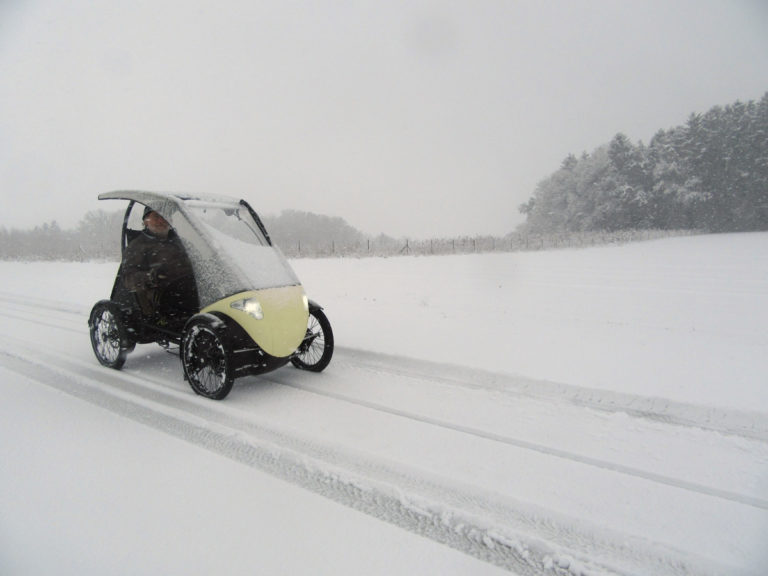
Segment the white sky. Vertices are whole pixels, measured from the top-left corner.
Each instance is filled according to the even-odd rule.
[[[289,208],[340,216],[365,233],[417,237],[510,232],[522,219],[516,209],[569,153],[590,152],[620,131],[646,143],[658,129],[683,124],[691,112],[704,112],[713,106],[758,99],[768,90],[768,3],[763,0],[521,1],[460,0],[265,2],[250,0],[135,0],[115,3],[78,0],[0,0],[0,226],[25,228],[55,219],[64,227],[74,227],[87,210],[120,208],[117,203],[97,202],[97,193],[114,189],[176,190],[223,193],[247,198],[261,212],[272,215]]]

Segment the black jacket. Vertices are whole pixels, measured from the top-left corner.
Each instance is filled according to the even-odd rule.
[[[128,244],[124,254],[122,268],[123,281],[126,288],[137,295],[141,308],[145,314],[152,314],[160,310],[175,316],[181,309],[190,313],[197,312],[198,302],[192,267],[188,257],[175,232],[171,230],[167,238],[161,239],[145,230]]]

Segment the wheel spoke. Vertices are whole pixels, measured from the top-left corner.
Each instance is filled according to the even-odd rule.
[[[90,333],[93,350],[100,363],[109,367],[118,369],[122,367],[129,349],[129,342],[124,334],[124,330],[118,307],[109,301],[101,301],[95,306],[91,314],[90,323]]]
[[[330,361],[333,351],[333,335],[327,319],[322,311],[311,311],[309,317],[306,335],[301,345],[292,359],[293,364],[300,368],[318,372],[323,370]]]
[[[195,391],[205,396],[213,398],[221,398],[226,396],[232,383],[226,351],[220,337],[207,325],[201,323],[190,327],[183,343],[183,359],[189,382]]]
[[[108,310],[104,310],[100,317],[97,320],[97,327],[98,345],[99,351],[104,358],[111,362],[117,357],[116,352],[119,352],[119,342],[115,345],[115,337],[114,320],[112,315]]]

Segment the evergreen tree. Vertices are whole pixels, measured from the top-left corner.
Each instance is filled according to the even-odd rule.
[[[618,133],[608,145],[578,159],[571,154],[564,160],[559,170],[539,183],[530,200],[519,207],[526,216],[525,228],[532,232],[640,229],[649,228],[672,229],[679,228],[717,231],[768,230],[768,93],[759,101],[714,107],[704,114],[691,114],[685,124],[656,134],[647,147],[641,142],[634,146],[624,134]]]

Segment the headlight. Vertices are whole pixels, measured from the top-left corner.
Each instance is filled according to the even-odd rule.
[[[230,307],[246,313],[257,320],[263,319],[263,311],[260,303],[254,299],[249,298],[247,299],[239,300],[231,303]]]

